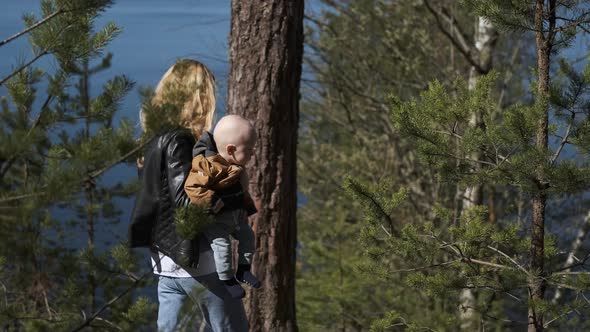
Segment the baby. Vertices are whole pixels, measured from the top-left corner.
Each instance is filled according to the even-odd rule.
[[[209,208],[216,216],[216,221],[205,232],[214,254],[216,270],[220,279],[234,298],[241,298],[245,296],[245,292],[238,282],[246,283],[255,288],[260,288],[260,281],[249,271],[255,247],[253,232],[247,222],[247,216],[257,212],[254,202],[247,191],[248,185],[248,178],[244,167],[251,157],[256,140],[255,129],[249,121],[239,115],[229,115],[220,119],[213,132],[205,132],[197,142],[193,150],[192,168],[186,180],[184,188],[192,203]],[[231,264],[232,256],[232,250],[230,234],[239,241],[238,250],[238,268],[234,278]]]

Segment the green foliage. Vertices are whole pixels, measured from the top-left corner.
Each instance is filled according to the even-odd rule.
[[[303,81],[301,122],[298,149],[298,184],[305,203],[298,209],[298,239],[301,248],[298,254],[297,303],[299,329],[306,331],[344,330],[349,331],[367,330],[374,320],[384,317],[391,308],[403,314],[404,319],[422,326],[434,326],[451,331],[456,329],[448,323],[448,314],[455,312],[456,304],[447,298],[431,299],[404,284],[402,274],[389,272],[401,266],[400,259],[388,255],[389,248],[394,248],[411,260],[415,258],[407,242],[394,242],[388,234],[402,233],[407,225],[424,222],[424,216],[436,199],[453,199],[455,184],[441,185],[429,167],[424,168],[419,161],[412,141],[402,139],[389,120],[388,96],[393,92],[400,102],[416,95],[432,79],[439,78],[446,87],[456,72],[468,71],[468,65],[457,53],[450,59],[451,46],[437,28],[435,21],[425,7],[414,1],[361,1],[332,1],[324,3],[326,10],[309,18],[306,34],[306,66],[313,73]],[[358,186],[364,188],[359,201],[346,194]],[[459,9],[456,14],[462,22],[468,19]],[[372,220],[364,215],[366,211],[380,218]],[[373,265],[373,259],[382,259],[386,263]],[[434,251],[424,249],[424,256]],[[389,246],[384,248],[370,243]]]
[[[0,303],[0,325],[7,330],[26,331],[69,331],[83,322],[111,299],[118,298],[85,329],[87,330],[121,329],[130,331],[150,330],[154,308],[141,298],[132,306],[134,289],[145,286],[146,281],[138,277],[139,269],[134,262],[138,259],[121,244],[107,250],[112,244],[121,240],[117,234],[105,240],[95,236],[99,232],[109,231],[118,224],[121,213],[117,201],[134,195],[137,184],[132,181],[112,184],[106,181],[112,167],[136,161],[134,151],[143,141],[136,141],[134,124],[126,120],[114,121],[122,101],[134,86],[133,81],[124,75],[115,76],[97,89],[93,89],[96,74],[106,71],[111,67],[112,54],[104,54],[105,48],[121,31],[114,23],[108,23],[101,28],[95,29],[96,18],[113,2],[102,0],[73,1],[69,0],[42,0],[39,18],[32,13],[22,17],[29,28],[39,20],[55,14],[53,18],[33,29],[28,35],[31,46],[38,57],[50,57],[57,62],[57,68],[36,68],[34,61],[4,83],[8,95],[0,97],[0,233],[3,239],[0,245],[0,257],[11,257],[2,261],[0,271],[3,287],[3,299]]]
[[[517,188],[532,196],[540,193],[561,195],[587,191],[590,186],[588,180],[587,155],[574,160],[560,156],[564,144],[576,144],[575,136],[585,128],[586,117],[575,121],[579,115],[576,110],[586,105],[587,83],[581,74],[573,74],[570,66],[562,65],[566,85],[555,85],[552,99],[552,135],[567,135],[557,147],[540,148],[535,141],[542,101],[538,101],[532,106],[515,104],[499,116],[495,101],[496,73],[479,78],[476,89],[465,89],[466,84],[458,80],[451,89],[436,81],[418,98],[408,101],[392,98],[392,122],[402,135],[413,140],[424,167],[433,167],[444,182],[458,182],[459,186],[496,185]],[[548,300],[531,300],[527,291],[531,278],[541,272],[529,268],[531,240],[523,237],[519,228],[508,220],[500,224],[488,223],[488,207],[476,206],[466,209],[454,221],[445,209],[435,205],[429,216],[431,223],[406,225],[401,232],[392,235],[387,229],[379,227],[388,216],[395,215],[403,206],[395,196],[398,186],[388,186],[388,191],[373,189],[357,181],[348,179],[345,186],[356,200],[369,207],[366,212],[366,227],[360,234],[365,253],[370,260],[365,269],[391,284],[393,273],[408,273],[403,280],[405,284],[423,292],[430,298],[447,298],[455,296],[463,289],[477,289],[479,298],[476,309],[487,321],[489,310],[497,310],[502,316],[511,310],[525,311],[532,306],[539,314],[561,319],[574,310],[563,312],[560,305]],[[574,289],[577,295],[587,292],[587,274],[581,274],[562,284],[549,279],[547,284],[553,288],[565,286]],[[546,262],[553,262],[562,249],[558,248],[556,236],[547,235],[543,246]],[[399,323],[397,314],[375,322],[375,330],[383,330]],[[513,303],[508,308],[496,307],[482,301],[485,297],[504,303]],[[479,116],[483,119],[483,126],[473,126],[471,120]],[[540,185],[535,175],[540,169],[545,183]],[[546,274],[555,267],[546,264]],[[513,301],[514,297],[519,298],[520,305]],[[480,159],[471,159],[476,154]]]
[[[175,212],[175,221],[177,232],[181,238],[190,240],[195,238],[198,235],[205,231],[205,229],[215,222],[215,219],[208,208],[204,206],[190,204],[188,206],[177,208]]]
[[[134,257],[130,251],[127,243],[122,243],[117,245],[110,249],[110,255],[112,256],[120,270],[125,271],[132,271],[137,270],[136,261],[136,257]]]
[[[136,330],[137,326],[148,325],[149,323],[157,313],[157,305],[145,297],[139,297],[123,314],[126,320],[122,325],[122,330],[127,331],[132,331]]]
[[[325,12],[310,17],[306,35],[307,65],[312,74],[304,82],[299,148],[299,185],[306,202],[299,210],[298,320],[302,330],[387,330],[458,330],[458,293],[468,288],[476,291],[475,311],[481,314],[480,330],[517,330],[526,327],[529,273],[531,253],[529,198],[542,194],[548,194],[546,234],[544,240],[548,295],[560,284],[571,288],[564,299],[555,304],[548,300],[535,303],[557,330],[572,330],[586,324],[587,305],[578,301],[587,289],[585,274],[553,275],[561,267],[569,245],[565,233],[576,224],[583,209],[559,203],[568,200],[579,207],[588,188],[588,155],[590,143],[587,90],[590,67],[580,70],[565,60],[558,64],[559,79],[552,81],[550,97],[535,95],[536,79],[528,66],[536,59],[531,32],[532,28],[534,3],[523,1],[462,1],[462,7],[446,1],[430,1],[445,13],[456,17],[460,35],[470,44],[476,32],[470,28],[476,15],[487,17],[502,31],[493,59],[496,71],[479,78],[475,89],[468,88],[467,77],[470,65],[438,29],[435,20],[418,1],[324,1]],[[557,52],[575,40],[575,32],[586,28],[587,4],[558,2],[558,16],[569,14],[574,21],[561,20],[552,51]],[[462,207],[461,189],[483,186],[486,206]],[[551,140],[547,149],[537,147],[538,120],[547,113],[550,109],[548,130]],[[369,300],[358,289],[374,294]],[[540,184],[536,174],[543,174]]]

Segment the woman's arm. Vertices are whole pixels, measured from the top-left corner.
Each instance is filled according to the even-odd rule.
[[[194,138],[188,133],[181,132],[173,137],[167,148],[166,155],[165,169],[167,176],[169,193],[177,208],[190,204],[190,200],[184,190],[185,181],[191,169],[192,149],[195,142]]]

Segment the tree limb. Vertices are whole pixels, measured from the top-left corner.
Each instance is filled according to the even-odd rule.
[[[63,8],[60,8],[44,18],[26,29],[2,41],[0,41],[0,47],[10,42],[31,31],[46,23],[57,16],[66,12]]]
[[[479,51],[475,48],[470,46],[466,39],[465,35],[454,17],[447,13],[436,9],[430,4],[429,0],[424,0],[424,3],[429,12],[433,15],[440,30],[445,36],[447,36],[452,43],[472,66],[480,73],[484,73],[485,71],[478,60],[479,56]],[[449,32],[443,23],[443,19],[450,22],[452,25],[452,30]],[[454,29],[458,33],[453,33]]]
[[[573,126],[576,113],[577,112],[572,112],[571,118],[569,123],[565,134],[561,141],[560,145],[559,146],[551,160],[550,165],[554,165],[562,151],[564,147],[568,142],[568,139],[570,135]]]
[[[49,54],[49,50],[44,50],[31,60],[28,62],[24,64],[8,75],[1,80],[0,81],[0,86],[20,72],[45,55]]]
[[[517,267],[522,271],[528,276],[529,276],[529,272],[521,265],[517,263],[514,259],[505,253],[498,249],[488,245],[487,248],[499,254],[508,259]]]

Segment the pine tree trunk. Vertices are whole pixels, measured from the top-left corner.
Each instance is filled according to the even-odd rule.
[[[468,89],[473,91],[476,87],[477,81],[480,75],[488,73],[492,67],[492,57],[497,37],[497,33],[490,21],[482,17],[478,17],[478,28],[475,39],[474,47],[477,51],[479,55],[479,68],[472,67],[470,73]],[[464,331],[474,331],[478,330],[478,315],[474,309],[477,303],[475,294],[472,289],[466,288],[461,291],[459,297],[461,310],[460,315],[461,329]],[[483,185],[477,185],[465,188],[461,196],[462,201],[460,214],[476,205],[481,205],[483,201]],[[482,126],[483,120],[481,114],[475,114],[470,121],[470,126],[475,127]],[[481,160],[481,153],[474,153],[469,159],[476,160]],[[476,172],[481,168],[481,164],[475,164]]]
[[[230,75],[228,93],[228,112],[245,116],[255,122],[258,140],[254,156],[248,166],[251,181],[250,191],[254,198],[260,202],[261,209],[250,221],[256,234],[256,252],[253,263],[254,273],[262,280],[262,287],[256,291],[249,290],[245,301],[249,319],[251,331],[297,331],[295,315],[295,261],[296,231],[296,144],[297,140],[299,91],[303,46],[303,0],[283,0],[273,1],[233,0],[231,8],[230,57]]]
[[[545,211],[547,195],[545,179],[541,165],[538,165],[536,173],[536,180],[539,192],[533,196],[532,205],[531,244],[531,259],[529,287],[528,331],[543,331],[543,315],[535,309],[537,302],[543,300],[546,285],[544,281],[544,231]],[[536,0],[534,23],[536,36],[538,80],[537,93],[537,105],[540,116],[537,123],[537,131],[536,144],[538,149],[545,150],[548,145],[548,120],[550,72],[550,57],[555,19],[555,0],[549,0],[549,8],[545,8],[545,0]],[[545,16],[549,18],[549,29],[545,35],[544,30]]]

